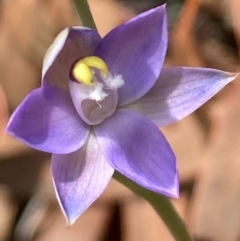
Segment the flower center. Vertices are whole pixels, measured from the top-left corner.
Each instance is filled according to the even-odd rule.
[[[110,89],[114,90],[120,88],[124,83],[124,81],[121,75],[114,75],[109,72],[106,63],[100,58],[96,56],[89,56],[84,58],[77,61],[74,65],[72,69],[72,76],[74,80],[84,84],[90,87],[92,87],[90,92],[89,95],[89,99],[95,100],[98,102],[104,100],[108,95],[105,90]],[[100,73],[95,73],[98,71]]]
[[[104,79],[106,77],[108,72],[108,68],[106,64],[101,58],[94,56],[88,56],[90,57],[86,57],[77,61],[73,67],[72,72],[73,77],[79,82],[81,82],[89,86],[94,86],[93,80],[94,72],[93,68],[100,70],[101,75]]]
[[[121,87],[124,83],[122,76],[110,73],[107,64],[100,58],[96,56],[89,56],[76,61],[73,65],[70,74],[70,79],[74,81],[70,81],[70,91],[72,98],[74,104],[77,111],[83,120],[87,123],[91,125],[95,125],[100,123],[106,118],[113,114],[116,108],[118,99],[117,89]]]

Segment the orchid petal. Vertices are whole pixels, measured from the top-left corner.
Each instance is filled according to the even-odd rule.
[[[42,85],[53,85],[68,90],[69,73],[72,65],[78,59],[92,54],[94,50],[101,40],[100,35],[94,30],[88,28],[82,27],[76,27],[63,30],[57,37],[47,52],[44,60],[42,74]]]
[[[73,105],[69,93],[56,87],[47,87],[43,88],[39,88],[31,92],[25,99],[13,114],[7,128],[7,131],[14,136],[32,147],[46,152],[62,154],[73,152],[83,146],[89,134],[89,128],[81,119],[78,115]]]
[[[140,99],[133,103],[124,107],[130,110],[135,111],[149,118],[158,126],[163,126],[180,120],[190,114],[202,105],[225,86],[237,77],[237,74],[232,74],[218,70],[203,68],[177,67],[168,67],[163,69],[156,83],[148,93]]]
[[[176,168],[176,160],[173,152],[170,146],[164,136],[158,128],[147,119],[141,116],[136,113],[121,109],[96,127],[95,130],[100,147],[104,155],[112,166],[118,171],[135,182],[144,187],[153,191],[173,197],[178,197],[178,187],[179,189],[178,174]]]
[[[114,170],[102,155],[95,136],[94,135],[90,135],[89,139],[83,147],[76,152],[65,155],[58,155],[54,154],[52,158],[52,171],[55,188],[62,209],[69,223],[70,224],[74,223],[77,218],[97,199],[106,187],[112,177]]]
[[[119,105],[122,105],[130,103],[138,99],[148,92],[157,80],[165,57],[167,46],[168,37],[167,30],[167,19],[165,5],[164,5],[141,14],[122,25],[116,28],[103,38],[102,42],[99,45],[94,54],[101,57],[107,64],[111,73],[121,75],[126,83],[119,89]]]

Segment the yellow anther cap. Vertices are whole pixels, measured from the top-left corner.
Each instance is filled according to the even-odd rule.
[[[90,68],[94,68],[99,69],[101,74],[103,78],[107,78],[108,68],[105,62],[100,58],[96,56],[89,56],[80,60],[76,63],[75,64],[72,70],[72,74],[74,78],[78,81],[83,83],[89,86],[93,86],[95,84],[92,82],[94,71]]]
[[[78,62],[77,62],[73,68],[72,73],[75,79],[79,82],[81,82],[89,86],[93,86],[95,84],[92,82],[93,74],[91,70],[84,62],[80,61]]]
[[[81,61],[90,67],[95,68],[100,70],[102,77],[106,77],[108,72],[108,68],[105,62],[100,58],[96,56],[90,56],[83,58]]]

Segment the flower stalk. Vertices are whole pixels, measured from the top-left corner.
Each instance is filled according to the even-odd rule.
[[[193,240],[188,232],[184,223],[174,208],[168,197],[161,195],[148,190],[137,184],[121,174],[115,170],[113,178],[128,188],[136,194],[144,198],[155,210],[162,219],[168,228],[175,239],[177,241],[193,241]]]
[[[90,10],[89,5],[87,1],[88,0],[73,0],[73,2],[75,6],[77,12],[80,17],[81,21],[83,26],[87,26],[88,27],[96,30],[97,29]]]
[[[146,189],[132,181],[120,173],[115,170],[113,178],[128,188],[136,194],[142,197],[151,204],[157,213],[162,219],[166,225],[169,229],[176,241],[193,241],[193,240],[188,232],[184,223],[176,211],[168,198],[162,195],[153,192]],[[90,10],[87,0],[73,0],[74,3],[83,25],[89,27],[93,29],[97,29]]]

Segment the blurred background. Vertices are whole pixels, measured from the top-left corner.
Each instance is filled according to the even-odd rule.
[[[0,241],[140,241],[170,241],[174,240],[163,223],[148,203],[136,196],[120,184],[113,180],[102,195],[78,220],[72,227],[66,228],[65,221],[56,200],[51,180],[50,155],[33,150],[3,133],[7,121],[12,112],[29,92],[40,85],[42,62],[46,50],[60,31],[66,27],[80,24],[70,0],[0,0]],[[216,96],[195,112],[183,120],[162,129],[173,148],[177,157],[181,183],[180,198],[172,201],[179,213],[186,223],[193,237],[198,241],[240,241],[240,80],[236,80],[225,88]],[[167,0],[170,39],[165,65],[178,65],[208,67],[235,72],[239,71],[240,35],[240,0]],[[139,13],[162,4],[164,0],[88,0],[100,33],[103,37],[108,31]]]

